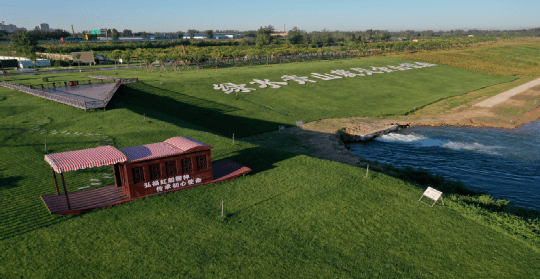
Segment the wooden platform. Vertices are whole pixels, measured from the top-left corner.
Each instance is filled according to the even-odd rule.
[[[89,210],[100,208],[123,203],[130,201],[128,197],[122,192],[122,188],[115,185],[94,189],[69,193],[68,194],[71,210],[68,208],[65,196],[65,194],[60,194],[42,195],[41,197],[52,214],[58,214],[69,215],[82,213]]]
[[[68,198],[72,209],[68,209],[65,194],[60,194],[40,195],[51,214],[55,214],[70,215],[83,213],[95,209],[121,204],[135,200],[129,198],[123,193],[122,188],[114,185],[94,189],[68,193]],[[226,159],[225,160],[212,164],[213,180],[206,183],[199,184],[189,187],[185,187],[161,193],[159,194],[164,194],[205,185],[207,184],[231,180],[245,174],[251,170],[251,169],[230,160]]]

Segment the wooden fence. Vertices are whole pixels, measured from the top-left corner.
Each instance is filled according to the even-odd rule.
[[[36,96],[54,101],[71,106],[82,109],[87,110],[92,109],[105,108],[116,92],[122,83],[131,83],[139,81],[135,78],[133,79],[118,79],[114,80],[115,86],[111,89],[107,95],[103,100],[86,102],[82,101],[78,101],[70,98],[60,96],[40,90],[38,90],[25,86],[17,84],[10,83],[5,81],[0,81],[0,86],[8,88],[17,90],[23,92]]]
[[[47,99],[61,103],[78,108],[87,110],[86,102],[76,100],[60,96],[50,93],[30,88],[26,86],[10,83],[5,81],[1,81],[0,86],[8,88],[13,89],[33,95],[39,97]]]

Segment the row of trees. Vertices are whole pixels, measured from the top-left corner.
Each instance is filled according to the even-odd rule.
[[[259,63],[280,63],[284,60],[290,62],[319,60],[324,59],[343,58],[362,55],[374,55],[378,53],[382,53],[417,50],[442,49],[459,45],[463,46],[488,40],[474,39],[430,41],[412,42],[382,42],[370,44],[356,43],[341,46],[325,47],[313,47],[309,45],[267,45],[245,46],[223,46],[201,47],[191,46],[162,49],[144,49],[140,48],[133,50],[129,49],[124,51],[116,50],[106,54],[109,58],[116,61],[120,58],[127,62],[135,58],[145,65],[147,72],[153,72],[156,68],[152,65],[157,61],[163,72],[167,70],[165,65],[170,63],[176,73],[180,69],[190,69],[190,64],[195,65],[195,69],[199,69],[201,63],[209,64],[216,68],[220,66],[234,66],[255,61]]]
[[[33,40],[37,41],[44,40],[58,40],[63,37],[65,38],[70,36],[71,34],[68,32],[61,30],[55,30],[51,32],[39,30],[25,31],[17,31],[13,33],[9,33],[3,30],[0,30],[0,40],[13,40],[13,37],[17,37],[20,33],[24,33],[28,36]]]

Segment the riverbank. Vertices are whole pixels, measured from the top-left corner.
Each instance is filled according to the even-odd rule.
[[[488,87],[461,95],[445,99],[415,110],[406,115],[382,117],[356,117],[336,119],[325,119],[304,124],[303,125],[243,138],[244,141],[263,146],[348,164],[364,167],[369,164],[371,169],[388,173],[393,173],[391,169],[386,169],[376,163],[351,154],[345,146],[344,142],[353,141],[354,136],[358,136],[389,128],[395,125],[402,127],[413,126],[459,126],[488,127],[513,129],[536,120],[540,119],[540,85],[529,88],[492,107],[479,107],[474,105],[497,95],[537,79],[536,77],[521,77],[511,82]]]

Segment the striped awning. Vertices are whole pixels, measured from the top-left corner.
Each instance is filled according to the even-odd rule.
[[[199,147],[208,147],[208,149],[211,149],[212,147],[204,143],[188,137],[174,137],[164,141],[164,143],[170,144],[172,146],[183,152],[185,152],[191,149]]]
[[[49,163],[56,173],[60,173],[69,171],[114,164],[120,162],[124,162],[129,159],[121,152],[117,149],[111,146],[100,146],[102,147],[92,148],[82,150],[70,151],[45,155],[45,161]]]
[[[87,168],[113,164],[121,162],[132,162],[153,159],[197,151],[213,149],[213,147],[201,142],[188,137],[174,137],[162,142],[125,148],[117,149],[111,146],[103,146],[95,148],[51,154],[45,155],[45,159],[57,173]]]
[[[125,154],[129,162],[139,161],[152,159],[169,156],[175,155],[183,153],[183,151],[177,149],[163,142],[156,143],[144,145],[131,147],[119,149],[123,154]]]

